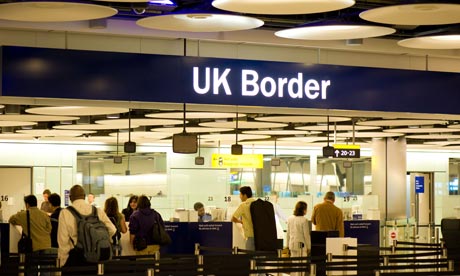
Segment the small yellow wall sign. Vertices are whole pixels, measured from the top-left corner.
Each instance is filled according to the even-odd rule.
[[[244,154],[240,155],[224,154],[213,154],[212,157],[211,164],[213,168],[263,168],[263,154]]]

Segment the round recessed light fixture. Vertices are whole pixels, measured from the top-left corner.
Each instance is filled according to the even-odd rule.
[[[401,40],[402,41],[398,41],[398,45],[409,48],[426,49],[460,49],[460,34],[453,34],[451,35],[439,35],[419,37]]]
[[[215,32],[232,31],[245,30],[257,28],[265,24],[262,20],[246,16],[235,15],[214,13],[185,13],[181,14],[177,13],[164,15],[153,16],[144,18],[137,21],[137,25],[145,28],[169,31],[196,32]]]
[[[214,0],[212,3],[213,6],[219,9],[235,12],[258,14],[307,14],[331,11],[347,8],[355,4],[355,0],[282,0],[284,1],[276,0]]]
[[[7,20],[30,22],[64,22],[97,19],[110,17],[118,13],[118,10],[110,7],[99,5],[81,3],[61,2],[32,1],[30,2],[20,2],[0,4],[0,19]]]
[[[453,24],[460,23],[460,4],[427,3],[424,4],[415,4],[393,5],[368,10],[360,13],[361,18],[368,21],[387,24],[402,25],[430,25]]]

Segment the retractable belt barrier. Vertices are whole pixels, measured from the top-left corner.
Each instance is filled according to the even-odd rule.
[[[160,258],[160,254],[150,255],[116,256],[110,261],[89,266],[67,267],[61,268],[55,255],[28,256],[15,254],[11,254],[8,260],[2,263],[0,270],[0,275],[36,275],[40,274],[55,275],[60,275],[69,273],[75,275],[145,275],[149,276],[160,275],[188,276],[199,275],[233,276],[246,275],[281,275],[299,271],[303,275],[317,276],[317,270],[325,271],[326,275],[391,275],[457,275],[454,262],[446,256],[440,245],[400,242],[390,248],[380,248],[365,246],[344,246],[344,250],[356,250],[359,255],[333,255],[329,253],[325,256],[282,257],[281,250],[276,252],[266,251],[253,251],[236,248],[231,249],[227,248],[202,247],[198,244],[195,245],[195,255],[165,255]],[[202,255],[202,252],[211,252],[215,254]],[[391,254],[379,254],[390,250]],[[410,251],[415,253],[399,253],[402,251]],[[407,245],[415,245],[408,249]],[[398,244],[405,247],[397,247]],[[371,254],[359,254],[363,252]]]

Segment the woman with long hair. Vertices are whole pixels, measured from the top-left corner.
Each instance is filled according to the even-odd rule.
[[[132,195],[129,199],[128,203],[126,208],[122,210],[122,212],[123,216],[124,214],[125,220],[129,222],[130,218],[130,217],[135,210],[137,210],[137,206],[138,196],[136,195]]]
[[[120,254],[121,252],[120,240],[121,238],[121,233],[125,233],[127,232],[127,228],[125,219],[124,215],[119,212],[119,208],[117,199],[115,197],[111,197],[106,199],[104,206],[104,211],[115,226],[117,230],[115,234],[114,234],[112,238],[113,240],[112,242],[114,246],[114,250],[116,254]]]

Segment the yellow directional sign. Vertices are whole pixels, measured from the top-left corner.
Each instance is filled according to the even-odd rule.
[[[212,157],[211,164],[213,168],[263,168],[263,154],[244,154],[240,155],[224,154],[213,154]]]
[[[360,158],[360,146],[358,145],[338,144],[333,144],[334,149],[333,156],[335,158]]]

